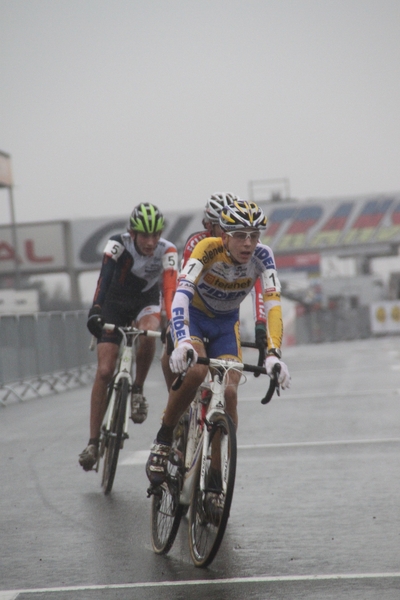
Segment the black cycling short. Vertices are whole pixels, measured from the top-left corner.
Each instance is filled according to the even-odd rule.
[[[128,302],[118,301],[114,299],[110,300],[106,300],[100,315],[104,318],[106,323],[111,323],[120,326],[129,326],[135,321],[142,311],[148,307],[152,307],[151,314],[157,314],[161,312],[160,292],[158,284],[157,284],[145,292],[142,292]],[[119,345],[121,340],[121,334],[118,332],[103,331],[101,338],[98,339],[98,343],[105,342],[114,343]]]

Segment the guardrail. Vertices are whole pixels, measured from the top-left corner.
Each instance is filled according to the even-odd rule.
[[[371,337],[371,331],[369,311],[369,306],[363,306],[353,309],[311,309],[307,311],[303,308],[297,312],[296,319],[296,344],[321,343],[350,340],[363,339]]]
[[[12,399],[25,400],[32,396],[39,396],[89,384],[93,379],[97,361],[96,353],[89,351],[90,335],[86,327],[87,311],[52,312],[17,315],[0,315],[0,404],[4,405]]]

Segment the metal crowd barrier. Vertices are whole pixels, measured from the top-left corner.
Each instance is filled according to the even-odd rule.
[[[0,404],[4,405],[11,400],[25,400],[33,396],[41,396],[47,393],[55,393],[76,387],[87,385],[92,382],[97,362],[96,353],[89,350],[90,335],[86,327],[87,311],[52,312],[16,315],[0,315]]]
[[[311,310],[301,315],[296,315],[296,344],[321,343],[361,339],[365,339],[371,337],[371,331],[369,310],[369,306],[362,306],[354,309],[321,309]]]

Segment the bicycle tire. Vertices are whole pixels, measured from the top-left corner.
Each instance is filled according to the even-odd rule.
[[[111,492],[116,472],[119,454],[123,437],[124,424],[129,393],[129,383],[127,378],[122,378],[119,383],[116,392],[116,397],[111,422],[110,432],[106,433],[102,482],[102,485],[105,495]]]
[[[203,568],[208,566],[214,560],[223,538],[229,517],[235,482],[237,453],[237,447],[235,426],[228,414],[220,414],[213,418],[209,444],[207,449],[206,478],[211,464],[211,444],[216,433],[221,431],[221,471],[224,475],[225,483],[223,492],[219,496],[222,506],[218,512],[217,523],[215,516],[211,516],[206,504],[207,494],[207,484],[205,492],[200,490],[200,483],[201,469],[198,468],[189,511],[189,544],[191,557],[195,566]]]
[[[165,482],[153,491],[151,514],[151,521],[152,543],[153,549],[156,554],[167,554],[171,548],[175,540],[180,525],[181,519],[185,512],[186,507],[179,502],[183,479],[184,469],[184,459],[187,431],[187,427],[184,414],[175,430],[170,459],[168,465],[168,474]]]
[[[100,467],[101,461],[104,457],[106,446],[107,441],[108,437],[105,429],[105,425],[104,421],[103,421],[100,433],[99,454],[98,461],[96,467],[96,472],[98,472]],[[113,391],[114,381],[114,377],[107,389],[107,408],[110,402]]]

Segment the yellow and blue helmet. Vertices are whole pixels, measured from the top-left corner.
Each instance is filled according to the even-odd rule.
[[[222,209],[220,213],[219,222],[221,229],[225,231],[232,231],[247,228],[253,228],[259,230],[265,230],[267,223],[267,218],[259,207],[255,202],[242,200],[237,200]]]

